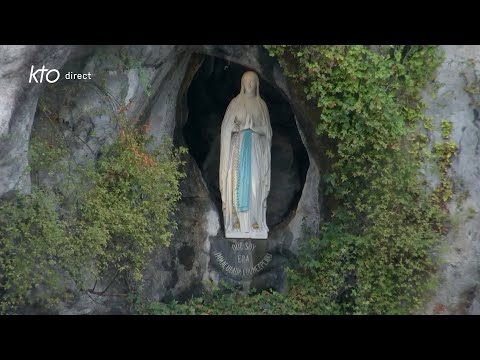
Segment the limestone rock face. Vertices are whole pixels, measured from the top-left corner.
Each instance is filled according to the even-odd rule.
[[[303,227],[317,230],[324,211],[321,189],[321,145],[314,132],[316,119],[306,111],[300,95],[288,87],[279,67],[261,46],[238,45],[148,46],[117,46],[99,47],[39,46],[0,46],[0,196],[6,196],[13,190],[30,191],[27,151],[32,129],[40,131],[43,125],[36,117],[39,101],[49,99],[59,112],[61,124],[77,134],[69,144],[78,160],[97,156],[100,146],[116,135],[112,118],[101,110],[108,106],[114,109],[125,106],[131,119],[139,118],[150,123],[150,131],[159,143],[166,137],[173,138],[176,144],[190,147],[185,170],[188,176],[181,185],[183,196],[175,217],[179,226],[169,247],[159,249],[153,254],[145,272],[144,299],[149,300],[182,300],[200,292],[206,282],[224,280],[249,288],[271,287],[281,291],[285,288],[284,266],[294,257],[303,239]],[[197,152],[189,139],[192,121],[196,121],[189,90],[198,71],[207,71],[209,80],[227,75],[229,67],[258,72],[262,83],[268,84],[273,98],[282,98],[292,116],[279,126],[292,126],[283,133],[273,130],[272,161],[277,164],[272,171],[272,186],[267,217],[271,226],[268,240],[237,241],[224,238],[221,210],[216,193],[218,150],[217,140],[218,132],[215,127],[205,128],[206,145]],[[428,112],[437,121],[444,119],[454,122],[452,141],[459,143],[459,154],[454,160],[451,173],[455,181],[456,198],[448,206],[457,222],[448,235],[446,252],[439,254],[445,261],[440,271],[441,284],[424,313],[480,314],[480,99],[476,91],[465,91],[478,85],[480,46],[443,46],[446,58],[436,75],[440,85],[437,99],[425,98],[430,105]],[[31,65],[81,73],[91,71],[94,80],[68,94],[68,102],[65,94],[56,89],[56,84],[28,83]],[[124,300],[113,296],[105,297],[78,292],[74,301],[64,305],[57,312],[72,314],[107,313],[128,313]],[[223,114],[221,103],[232,99],[220,99],[218,110],[205,113],[208,121],[216,122]],[[307,161],[299,161],[299,146],[305,150]],[[214,57],[225,62],[225,72],[214,63]],[[274,115],[280,103],[267,104]],[[219,93],[230,90],[219,81]],[[297,132],[299,143],[288,136],[292,132]],[[117,283],[112,286],[121,293],[122,284]],[[203,105],[213,100],[205,95]],[[125,65],[125,58],[135,59]],[[55,181],[44,176],[43,181]]]
[[[28,192],[30,187],[29,175],[26,170],[28,164],[27,157],[27,148],[36,107],[42,84],[29,83],[31,66],[40,67],[44,65],[49,69],[61,67],[72,52],[72,46],[48,46],[0,45],[0,52],[0,185],[0,196],[14,189]]]
[[[436,80],[440,83],[436,99],[427,98],[430,108],[427,112],[439,123],[443,119],[453,122],[453,130],[451,140],[457,143],[459,147],[458,155],[454,158],[450,173],[454,182],[454,198],[449,205],[449,210],[456,224],[448,234],[445,251],[439,254],[444,261],[440,271],[440,285],[433,299],[425,310],[426,313],[451,314],[480,314],[480,160],[480,95],[474,91],[479,87],[480,61],[480,46],[463,45],[441,46],[445,54],[445,59],[438,71]],[[435,137],[431,142],[441,140]]]

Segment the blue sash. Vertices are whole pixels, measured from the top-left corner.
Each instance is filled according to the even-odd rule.
[[[238,208],[240,212],[245,212],[249,210],[250,200],[251,176],[251,162],[252,134],[252,129],[247,129],[242,131],[243,135],[240,153],[240,158],[238,168],[237,196],[237,202]]]

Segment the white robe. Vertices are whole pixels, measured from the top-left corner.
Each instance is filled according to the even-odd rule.
[[[268,228],[266,222],[266,200],[270,190],[271,142],[272,133],[267,106],[263,100],[257,96],[249,98],[244,95],[239,95],[229,104],[222,124],[221,135],[221,146],[219,182],[222,199],[222,207],[224,219],[225,234],[227,238],[255,238],[266,239],[268,235]],[[250,198],[250,206],[248,211],[243,212],[237,211],[237,198],[236,194],[237,184],[238,164],[243,137],[242,129],[253,129],[252,135]]]

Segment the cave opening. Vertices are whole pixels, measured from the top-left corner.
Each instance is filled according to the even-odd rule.
[[[188,109],[188,116],[182,130],[184,141],[201,172],[213,200],[221,214],[221,197],[218,180],[220,152],[220,142],[221,126],[225,112],[229,103],[240,92],[240,79],[244,72],[250,70],[244,66],[211,56],[205,56],[204,61],[195,74],[187,92],[186,105]],[[293,112],[289,103],[279,91],[262,78],[260,73],[260,95],[265,101],[269,110],[272,129],[271,168],[271,186],[269,195],[267,199],[267,224],[270,229],[289,220],[295,211],[303,189],[309,164],[308,155],[299,133]]]

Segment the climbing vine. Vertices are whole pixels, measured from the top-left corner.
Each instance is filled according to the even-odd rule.
[[[287,76],[293,80],[294,86],[303,86],[306,96],[322,111],[317,127],[317,133],[334,140],[333,159],[327,178],[327,185],[338,204],[330,221],[322,226],[321,236],[310,241],[303,250],[303,268],[320,292],[330,291],[330,297],[342,313],[400,313],[410,311],[420,304],[426,291],[432,285],[431,281],[436,265],[432,252],[445,230],[445,214],[435,199],[434,193],[419,173],[421,164],[429,159],[422,149],[422,139],[418,137],[418,125],[426,121],[421,92],[433,79],[441,58],[436,46],[384,46],[373,48],[362,46],[269,46],[270,53],[278,58]],[[445,175],[456,148],[453,143],[447,142],[434,150],[440,153],[441,172]],[[443,123],[441,128],[444,135],[451,131],[451,124]],[[442,189],[442,203],[450,199],[448,189]]]
[[[100,295],[108,294],[107,290],[114,281],[122,279],[132,294],[141,288],[145,263],[152,251],[159,246],[167,246],[177,225],[172,216],[180,197],[179,182],[185,175],[180,169],[185,148],[175,149],[167,139],[160,145],[155,145],[151,136],[147,136],[147,126],[141,126],[127,116],[127,110],[124,106],[108,114],[116,124],[117,133],[110,136],[111,141],[106,142],[98,149],[99,156],[79,162],[69,148],[67,129],[61,125],[53,111],[42,104],[39,117],[46,117],[52,125],[49,132],[33,134],[29,153],[33,188],[31,194],[18,194],[0,202],[0,313],[11,313],[27,305],[53,306],[61,300],[69,300],[72,280],[78,290]]]

